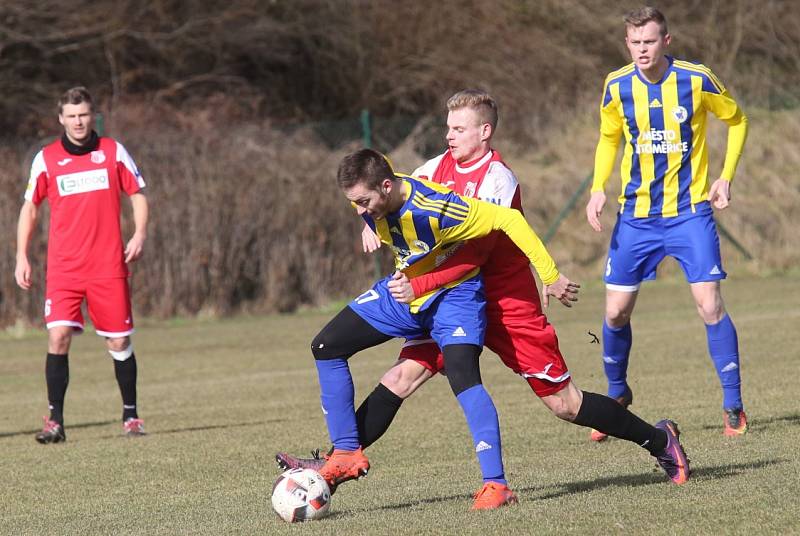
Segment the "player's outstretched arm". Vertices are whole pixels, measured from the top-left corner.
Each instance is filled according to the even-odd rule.
[[[607,199],[603,191],[596,191],[591,193],[591,197],[586,207],[587,220],[589,224],[595,231],[600,232],[602,231],[602,225],[599,219]]]
[[[138,192],[131,195],[130,198],[132,205],[135,231],[133,235],[127,244],[124,253],[126,263],[134,262],[142,256],[144,243],[146,238],[146,230],[149,212],[148,202],[144,194]]]
[[[27,253],[30,240],[37,221],[38,207],[31,201],[26,200],[21,208],[18,221],[17,236],[17,250],[16,255],[15,278],[16,282],[21,289],[28,290],[31,286],[31,276],[32,272]]]
[[[542,291],[543,303],[544,307],[549,307],[549,296],[552,296],[559,300],[564,306],[571,307],[573,302],[578,302],[579,284],[570,280],[561,273],[557,281],[549,285],[543,283]]]

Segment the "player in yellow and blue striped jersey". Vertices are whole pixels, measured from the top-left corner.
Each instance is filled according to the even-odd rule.
[[[704,65],[676,59],[665,54],[671,39],[663,13],[649,6],[629,13],[625,18],[626,44],[634,62],[607,75],[601,105],[601,133],[597,148],[591,197],[586,208],[589,224],[598,232],[602,230],[599,219],[606,200],[603,188],[611,174],[620,140],[625,138],[620,172],[622,181],[617,222],[612,233],[605,273],[607,291],[605,320],[603,328],[603,356],[609,396],[628,406],[633,398],[627,382],[627,369],[632,340],[630,319],[642,280],[655,279],[656,267],[665,256],[673,256],[682,267],[707,331],[708,347],[722,386],[725,435],[741,435],[748,429],[742,401],[737,333],[721,299],[720,280],[725,278],[712,206],[723,210],[730,202],[730,187],[747,135],[747,118],[716,75]],[[721,176],[709,186],[706,122],[708,111],[728,125],[728,144]],[[605,435],[594,431],[591,438],[597,441],[605,439]]]
[[[393,251],[398,272],[377,282],[372,288],[354,300],[326,325],[311,343],[319,377],[323,410],[334,450],[320,472],[332,487],[367,473],[370,464],[361,449],[354,407],[354,391],[348,360],[353,354],[396,337],[411,339],[432,338],[442,348],[448,380],[464,412],[485,484],[493,481],[504,494],[497,506],[517,502],[504,477],[498,417],[492,400],[482,385],[478,363],[486,326],[483,284],[477,269],[454,282],[424,295],[409,305],[394,300],[387,283],[401,271],[410,277],[425,273],[445,261],[461,241],[486,235],[495,229],[505,232],[531,261],[550,294],[563,302],[576,300],[578,286],[559,273],[553,260],[519,211],[470,198],[463,197],[436,183],[395,174],[385,157],[376,151],[363,149],[345,157],[340,166],[337,179],[341,189],[367,223]]]

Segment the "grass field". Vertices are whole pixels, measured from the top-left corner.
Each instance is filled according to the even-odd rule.
[[[679,423],[695,477],[681,488],[670,484],[645,451],[623,441],[590,444],[587,430],[558,421],[534,398],[524,382],[503,368],[488,350],[482,359],[484,380],[500,411],[507,474],[521,501],[517,507],[492,512],[470,513],[471,493],[479,487],[479,472],[464,419],[444,379],[436,378],[405,404],[388,434],[368,451],[374,468],[367,479],[342,486],[334,498],[329,518],[297,527],[284,524],[270,511],[269,492],[278,472],[272,457],[277,449],[303,453],[328,444],[309,342],[333,311],[215,321],[141,321],[134,341],[139,369],[140,410],[150,434],[137,440],[121,437],[120,402],[111,364],[100,339],[90,333],[76,339],[71,354],[71,380],[66,405],[68,443],[41,447],[32,440],[46,407],[43,373],[45,337],[42,332],[0,336],[0,533],[13,535],[98,534],[527,534],[598,533],[627,534],[783,534],[800,532],[800,408],[798,392],[800,278],[795,277],[726,281],[723,293],[739,332],[746,404],[752,433],[733,440],[721,435],[720,390],[706,351],[705,334],[684,283],[673,278],[644,287],[634,320],[634,349],[630,371],[635,397],[634,411],[651,422],[668,416]],[[550,313],[575,380],[582,389],[605,392],[599,350],[587,331],[599,334],[602,311],[602,287],[589,285],[574,311],[555,306]],[[358,400],[365,396],[394,357],[398,344],[390,343],[351,359]]]

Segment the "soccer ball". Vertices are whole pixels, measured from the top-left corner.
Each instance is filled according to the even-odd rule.
[[[295,468],[287,471],[280,475],[273,486],[272,497],[272,507],[279,517],[288,522],[303,522],[321,518],[327,515],[331,499],[331,494],[328,484],[318,472],[308,469]]]

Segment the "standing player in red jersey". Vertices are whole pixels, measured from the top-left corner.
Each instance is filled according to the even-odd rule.
[[[537,286],[526,257],[510,240],[495,233],[487,237],[466,243],[435,271],[410,280],[400,273],[389,286],[398,301],[407,303],[431,289],[453,280],[479,266],[484,277],[487,323],[485,345],[500,356],[506,365],[526,380],[534,392],[557,417],[580,425],[603,430],[609,435],[635,442],[653,454],[673,482],[683,484],[689,476],[688,461],[678,439],[679,433],[674,422],[665,419],[653,426],[643,421],[611,398],[579,390],[574,383],[559,349],[555,331],[542,312]],[[426,163],[412,174],[440,183],[468,196],[521,210],[519,183],[498,152],[491,148],[491,139],[497,124],[497,104],[486,92],[465,89],[448,99],[448,151]],[[388,428],[403,401],[435,374],[443,371],[442,353],[431,340],[412,340],[406,342],[397,361],[358,409],[357,418],[362,448],[374,443]],[[488,509],[508,504],[508,500],[491,489],[483,489],[485,501],[478,497],[476,503]],[[319,461],[298,459],[280,452],[276,459],[281,466],[319,465]],[[373,251],[380,245],[367,227],[362,235],[365,251]],[[544,303],[548,305],[549,289],[547,285],[543,287]],[[564,305],[570,306],[575,297],[560,299]]]
[[[98,335],[105,337],[123,400],[123,431],[128,436],[144,435],[143,421],[138,416],[136,404],[137,365],[130,338],[134,330],[127,265],[142,256],[148,217],[148,203],[142,192],[145,184],[132,158],[120,143],[111,138],[98,136],[93,129],[94,111],[91,96],[85,87],[76,87],[65,92],[59,101],[59,120],[64,129],[63,137],[44,147],[35,157],[18,222],[15,278],[18,285],[26,291],[33,285],[32,272],[27,251],[37,221],[39,204],[47,198],[50,208],[50,217],[44,313],[48,336],[48,350],[45,369],[50,415],[44,418],[44,429],[34,437],[41,444],[65,442],[63,407],[69,376],[68,355],[73,332],[81,333],[85,327],[80,305],[86,300],[89,314]],[[120,197],[123,192],[129,196],[132,204],[135,233],[123,248],[120,225]]]

